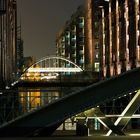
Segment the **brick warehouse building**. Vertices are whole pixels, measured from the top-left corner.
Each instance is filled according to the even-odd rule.
[[[140,66],[140,27],[139,12],[140,8],[139,4],[139,0],[114,0],[104,1],[102,0],[99,7],[101,12],[100,25],[100,48],[101,60],[100,71],[103,77],[109,77],[115,75],[117,75],[121,73],[136,67]]]
[[[98,13],[98,20],[99,28],[98,33],[99,31],[99,35],[100,65],[100,77],[101,79],[105,79],[122,73],[129,70],[140,66],[140,28],[139,11],[140,9],[139,0],[101,0],[97,2],[96,0],[90,0],[87,2],[91,4],[89,4],[92,8],[92,13]],[[135,93],[130,93],[129,96],[126,96],[106,103],[100,106],[101,110],[106,113],[113,114],[121,113],[131,100]],[[138,128],[139,126],[139,119],[131,119],[131,120],[127,126],[127,128]],[[91,25],[94,25],[96,21],[94,20],[94,16],[92,16],[93,24]],[[98,7],[96,11],[94,11],[94,6]],[[139,110],[135,113],[139,114]]]
[[[85,68],[84,70],[88,69],[89,70],[94,71],[98,70],[100,74],[100,79],[105,79],[119,74],[136,67],[139,67],[140,63],[140,33],[139,8],[140,8],[139,4],[139,0],[86,0],[85,3],[84,15],[84,19],[85,43],[84,41],[85,51],[84,55],[85,59]],[[129,103],[132,98],[134,94],[131,93],[129,96],[123,97],[104,104],[100,106],[101,111],[108,114],[120,114],[124,110],[125,106]],[[139,119],[131,119],[130,124],[126,127],[131,128],[136,128],[139,124]],[[139,114],[139,109],[137,113]]]
[[[93,29],[92,25],[92,21],[90,17],[91,15],[92,17],[91,10],[90,12],[86,9],[88,9],[88,5],[86,4],[84,5],[79,7],[75,13],[71,16],[70,20],[68,20],[64,26],[57,35],[56,42],[56,55],[58,56],[62,56],[74,62],[82,68],[83,70],[91,72],[99,72],[99,33],[97,29],[93,32],[92,29]],[[92,35],[94,35],[91,33],[95,33],[95,43],[93,43]]]

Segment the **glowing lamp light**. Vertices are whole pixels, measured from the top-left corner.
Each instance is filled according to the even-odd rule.
[[[30,73],[25,74],[28,76],[30,76]]]
[[[63,67],[61,68],[55,67],[57,68],[51,67],[53,68],[32,68],[28,69],[28,73],[33,72],[43,72],[41,73],[46,72],[81,72],[82,70],[78,68],[67,68]]]

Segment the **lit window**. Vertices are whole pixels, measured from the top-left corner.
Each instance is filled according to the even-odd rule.
[[[79,64],[84,64],[84,60],[82,59],[81,58],[79,62],[81,63]]]
[[[95,49],[98,49],[99,47],[99,43],[97,41],[95,44]]]
[[[66,32],[66,38],[70,38],[70,32]]]
[[[97,53],[95,56],[96,60],[97,59],[99,58],[99,54]]]
[[[100,123],[95,117],[95,130],[100,130]]]
[[[95,71],[98,72],[99,72],[99,63],[97,61],[95,64]]]

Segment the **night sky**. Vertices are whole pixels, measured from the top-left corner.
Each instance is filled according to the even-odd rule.
[[[24,55],[27,56],[34,56],[38,59],[45,56],[50,55],[55,55],[55,49],[56,51],[55,45],[56,33],[58,33],[63,26],[64,26],[66,21],[70,19],[71,15],[75,12],[78,7],[79,6],[84,3],[84,0],[17,0],[18,12],[18,21],[20,21],[20,16],[21,18],[22,32],[22,37],[24,41]]]

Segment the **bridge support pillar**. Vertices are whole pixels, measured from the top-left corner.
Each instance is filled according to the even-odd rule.
[[[119,118],[115,121],[114,125],[119,127],[120,130],[123,130],[127,124],[130,120],[132,116],[137,110],[140,106],[140,90],[139,90],[129,103],[122,113],[120,117],[117,117]],[[111,135],[112,131],[113,130],[109,130],[107,134],[106,133],[107,136]]]
[[[63,129],[64,131],[66,126],[65,125],[65,120],[63,123]]]
[[[88,128],[86,122],[86,120],[84,119],[78,119],[76,125],[76,135],[79,136],[88,136]]]
[[[113,122],[108,118],[107,118],[103,112],[101,112],[101,110],[97,107],[95,108],[93,108],[91,113],[90,111],[90,114],[87,114],[89,118],[90,117],[94,117],[92,116],[97,117],[98,121],[102,124],[107,128],[111,129],[112,132],[118,135],[126,135],[117,127],[119,126],[115,126]]]

